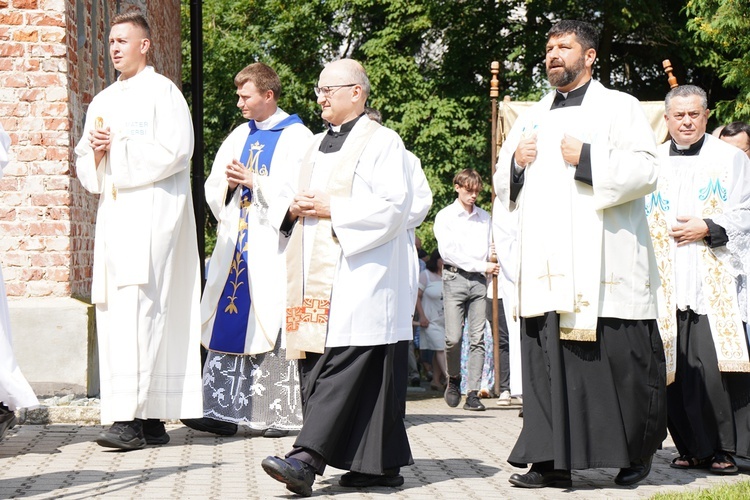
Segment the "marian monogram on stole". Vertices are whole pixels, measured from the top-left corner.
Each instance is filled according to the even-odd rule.
[[[268,177],[268,166],[260,163],[260,157],[265,145],[257,141],[250,146],[248,161],[246,167],[252,171],[254,175],[252,198],[252,203],[256,210],[260,221],[267,221],[268,204],[263,195],[260,185],[260,180],[258,177]]]

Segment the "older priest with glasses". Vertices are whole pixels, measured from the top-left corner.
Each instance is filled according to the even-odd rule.
[[[398,486],[404,483],[398,468],[413,463],[394,381],[393,365],[397,342],[412,339],[411,318],[413,311],[408,264],[413,252],[407,230],[413,195],[412,172],[403,142],[395,132],[370,120],[363,111],[371,88],[366,74],[359,62],[345,59],[329,63],[321,73],[315,92],[329,130],[316,136],[302,163],[298,184],[289,185],[285,210],[268,214],[283,234],[291,234],[286,246],[288,278],[287,313],[287,354],[299,357],[304,424],[291,450],[283,457],[268,457],[261,462],[265,471],[297,495],[311,496],[315,474],[322,474],[326,465],[350,471],[340,478],[339,484],[347,487]]]

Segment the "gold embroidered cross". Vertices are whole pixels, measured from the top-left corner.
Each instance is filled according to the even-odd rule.
[[[587,301],[584,301],[582,295],[581,293],[577,294],[577,299],[575,303],[574,313],[580,313],[581,311],[581,306],[586,307],[587,307],[591,304]]]
[[[113,185],[112,184],[112,188],[111,192],[113,200],[116,200],[117,196],[117,190],[115,186]]]
[[[610,292],[612,292],[615,285],[618,285],[622,283],[620,280],[615,281],[614,275],[612,272],[611,276],[610,281],[604,281],[600,283],[602,284],[611,286],[610,287]]]
[[[548,260],[546,264],[547,268],[547,274],[538,277],[538,279],[545,279],[545,277],[548,281],[549,290],[551,291],[552,289],[552,278],[555,277],[564,277],[564,275],[560,274],[551,274],[549,261]]]

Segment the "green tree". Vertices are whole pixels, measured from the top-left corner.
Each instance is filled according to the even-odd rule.
[[[725,85],[739,90],[735,99],[725,99],[716,103],[716,115],[725,122],[737,120],[750,121],[750,13],[747,0],[689,0],[684,10],[690,18],[687,24],[688,29],[694,33],[695,41],[702,46],[701,59],[702,66],[715,70],[722,79]]]

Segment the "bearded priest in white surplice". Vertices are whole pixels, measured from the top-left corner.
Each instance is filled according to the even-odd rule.
[[[659,329],[672,340],[666,344],[668,360],[674,360],[673,382],[667,389],[669,429],[680,455],[670,464],[675,468],[710,467],[711,473],[730,474],[739,471],[733,456],[750,457],[750,362],[744,324],[747,320],[747,274],[750,269],[750,161],[741,150],[705,133],[709,113],[706,93],[697,86],[685,85],[669,91],[665,101],[665,116],[671,139],[659,147],[661,166],[657,191],[647,198],[646,207],[661,275],[665,309],[659,320]]]
[[[88,108],[83,135],[75,150],[77,175],[84,188],[99,195],[95,237],[92,301],[96,306],[101,386],[101,422],[116,422],[109,431],[102,432],[97,441],[102,446],[131,450],[149,444],[164,444],[170,439],[158,419],[198,418],[202,412],[199,342],[200,338],[200,272],[189,168],[193,147],[192,121],[183,95],[172,82],[145,64],[150,34],[144,17],[131,13],[115,17],[110,36],[110,53],[121,78],[96,96]]]
[[[518,119],[502,148],[494,180],[499,200],[510,210],[519,210],[518,244],[517,311],[521,318],[524,426],[508,462],[520,468],[532,463],[529,473],[511,475],[510,482],[518,487],[570,486],[570,470],[602,467],[621,468],[614,482],[623,485],[634,484],[649,475],[652,456],[666,435],[664,356],[656,322],[658,277],[642,199],[655,188],[657,172],[654,135],[637,100],[627,94],[607,89],[590,77],[599,37],[592,25],[578,21],[562,21],[549,32],[546,61],[548,79],[556,89]]]

